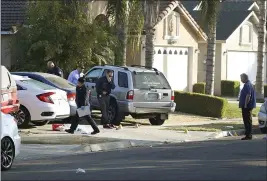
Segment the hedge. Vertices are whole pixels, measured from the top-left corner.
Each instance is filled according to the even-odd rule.
[[[203,94],[175,91],[175,96],[176,110],[181,112],[194,114],[203,116],[220,118],[224,117],[226,109],[228,103],[226,99],[214,96],[207,95]]]
[[[198,93],[205,94],[205,87],[206,83],[204,82],[198,82],[200,83],[195,83],[193,86],[193,91],[194,93]]]
[[[222,80],[221,83],[221,96],[236,97],[239,95],[240,87],[240,82],[238,81],[232,81],[226,80]]]

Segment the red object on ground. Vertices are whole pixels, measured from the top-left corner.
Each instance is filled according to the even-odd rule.
[[[61,126],[63,126],[63,124],[52,124],[52,130],[55,131],[59,131],[59,129],[57,129]]]

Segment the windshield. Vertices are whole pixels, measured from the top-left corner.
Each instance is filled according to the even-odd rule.
[[[46,76],[45,78],[59,87],[63,89],[71,89],[75,90],[76,86],[70,82],[60,77],[56,76]]]
[[[55,89],[55,88],[49,85],[43,83],[39,81],[31,79],[27,79],[29,80],[19,80],[25,84],[32,85],[30,86],[41,88],[39,89],[48,90]]]
[[[137,72],[137,74],[133,74],[134,86],[134,88],[139,89],[171,89],[171,88],[168,82],[162,73],[159,73],[159,75],[156,74],[156,72]]]

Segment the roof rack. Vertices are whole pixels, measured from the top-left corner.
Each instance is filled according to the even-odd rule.
[[[119,66],[106,64],[103,66],[110,66],[119,68],[123,68],[125,70],[130,70],[128,68],[123,66]]]
[[[138,65],[131,65],[131,67],[139,67],[148,69],[152,69],[153,70],[158,74],[158,70],[155,68],[146,66]]]

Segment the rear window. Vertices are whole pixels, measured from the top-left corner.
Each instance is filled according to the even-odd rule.
[[[59,87],[63,89],[75,89],[76,87],[75,85],[68,81],[60,77],[56,76],[46,76],[45,78]]]
[[[156,72],[137,72],[137,74],[133,74],[134,86],[134,88],[139,89],[151,89],[149,88],[156,89],[171,89],[171,88],[168,82],[162,73],[159,73],[159,75],[156,74]]]
[[[39,81],[31,79],[27,80],[19,80],[25,84],[31,85],[31,86],[40,88],[41,89],[46,90],[55,89],[55,88],[49,85],[43,83]]]

